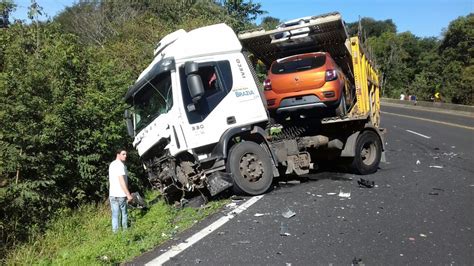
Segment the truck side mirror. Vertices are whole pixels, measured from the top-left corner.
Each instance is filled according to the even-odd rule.
[[[128,135],[133,138],[134,136],[134,131],[132,117],[131,113],[129,109],[126,109],[124,112],[124,117],[126,121]]]
[[[197,103],[201,98],[204,94],[204,89],[200,75],[198,73],[199,68],[197,63],[190,61],[189,61],[185,63],[185,73],[187,77],[187,83],[188,87],[193,103]]]

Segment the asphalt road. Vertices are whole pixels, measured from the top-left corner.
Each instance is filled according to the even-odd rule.
[[[474,138],[474,118],[387,106],[382,106],[382,126],[387,129],[385,143],[387,163],[381,164],[377,173],[365,176],[334,172],[322,172],[308,176],[310,180],[303,182],[291,181],[265,195],[248,208],[208,235],[186,249],[175,246],[229,212],[228,208],[204,221],[168,243],[138,258],[129,264],[139,265],[147,263],[169,250],[176,250],[181,252],[167,261],[165,265],[336,265],[349,265],[355,261],[368,265],[434,264],[439,265],[474,265],[474,166],[473,162]],[[375,188],[360,188],[356,183],[361,177],[375,182]],[[286,218],[281,215],[289,210],[295,214],[292,218]],[[339,197],[339,192],[350,193],[350,198]],[[243,204],[248,198],[235,203]]]

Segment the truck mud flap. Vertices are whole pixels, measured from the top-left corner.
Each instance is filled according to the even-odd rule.
[[[233,183],[232,178],[229,174],[222,172],[213,172],[207,179],[207,187],[212,197],[213,196],[214,196],[233,186]]]

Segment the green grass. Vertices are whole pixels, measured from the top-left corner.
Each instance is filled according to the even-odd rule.
[[[75,210],[64,211],[50,224],[49,228],[44,234],[35,236],[28,243],[18,247],[10,252],[6,259],[6,265],[90,265],[119,263],[127,261],[147,251],[171,238],[176,234],[189,228],[195,223],[216,212],[227,202],[219,201],[208,203],[204,208],[196,209],[190,208],[178,209],[161,202],[153,205],[147,210],[129,209],[130,229],[113,235],[111,228],[110,208],[107,204],[87,205]],[[152,192],[145,196],[148,199],[156,197],[156,193]]]

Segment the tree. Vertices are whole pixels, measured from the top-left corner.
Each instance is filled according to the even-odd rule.
[[[269,16],[263,18],[261,23],[260,26],[266,30],[271,30],[276,29],[278,25],[282,23],[280,19]]]
[[[383,33],[387,32],[396,33],[398,29],[391,19],[388,19],[383,21],[379,21],[372,19],[374,18],[369,18],[365,17],[360,20],[360,24],[359,22],[347,23],[348,28],[348,32],[350,36],[354,36],[359,34],[364,37],[380,37]],[[360,29],[359,24],[363,32],[358,33]]]
[[[147,184],[142,167],[128,137],[123,119],[123,112],[126,106],[122,99],[128,88],[153,57],[153,47],[164,35],[180,28],[189,29],[234,19],[225,14],[223,7],[211,1],[188,1],[182,4],[171,1],[121,1],[97,1],[93,2],[80,2],[57,17],[56,21],[32,24],[15,23],[9,28],[0,32],[0,147],[0,222],[2,246],[0,252],[6,247],[28,238],[33,230],[42,230],[56,211],[62,208],[74,208],[84,203],[103,200],[107,195],[107,166],[114,156],[114,150],[119,147],[125,147],[131,150],[128,165],[132,190],[142,190]],[[174,11],[187,15],[174,21],[164,14]],[[86,23],[87,16],[91,17],[96,23]],[[79,28],[80,21],[85,23]],[[41,39],[41,46],[36,42]]]
[[[228,15],[235,20],[235,23],[231,25],[236,31],[240,31],[254,27],[251,23],[253,21],[260,15],[267,13],[266,11],[261,10],[261,3],[254,3],[250,0],[247,3],[243,0],[221,0],[216,2],[223,6],[227,12]]]
[[[449,24],[448,28],[445,32],[439,48],[439,53],[445,63],[443,70],[443,82],[441,92],[450,99],[453,103],[470,104],[474,103],[473,97],[474,85],[472,76],[474,65],[473,61],[474,51],[474,14],[471,13],[465,17],[460,17]]]
[[[80,98],[81,83],[84,79],[81,48],[77,46],[73,37],[60,35],[56,29],[42,26],[27,26],[16,24],[1,33],[2,38],[8,45],[4,46],[0,82],[0,104],[2,108],[0,113],[0,176],[5,179],[3,191],[0,196],[1,221],[9,221],[2,226],[7,229],[1,240],[9,242],[20,240],[27,236],[33,224],[41,228],[52,214],[54,209],[69,203],[70,190],[71,178],[74,178],[74,157],[66,154],[72,150],[71,145],[75,141],[69,137],[74,134],[76,103]],[[38,34],[42,39],[42,47],[37,46]]]
[[[0,5],[0,28],[4,28],[8,27],[10,23],[9,21],[9,17],[11,13],[12,12],[16,9],[16,5],[14,4],[12,0],[1,0]]]
[[[371,37],[368,39],[368,43],[372,48],[379,67],[380,73],[381,71],[380,79],[382,91],[382,96],[389,97],[396,97],[406,90],[409,83],[409,79],[407,75],[407,66],[406,61],[409,55],[403,49],[401,41],[394,32],[384,32],[380,37]]]
[[[74,33],[80,37],[80,41],[86,44],[93,44],[103,47],[106,41],[113,37],[118,35],[118,29],[124,24],[133,20],[139,14],[139,10],[134,9],[131,5],[127,5],[127,2],[115,1],[108,1],[104,2],[95,0],[97,1],[87,1],[81,2],[71,7],[67,7],[66,10],[61,13],[57,16],[56,21],[62,24],[62,28],[67,32]]]

